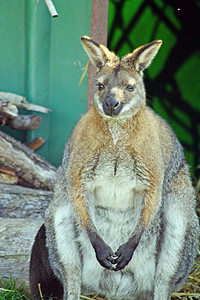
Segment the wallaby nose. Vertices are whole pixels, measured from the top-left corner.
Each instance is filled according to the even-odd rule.
[[[106,115],[111,115],[115,116],[118,115],[121,109],[121,105],[118,99],[114,97],[111,97],[107,99],[106,100],[103,104],[103,109]]]

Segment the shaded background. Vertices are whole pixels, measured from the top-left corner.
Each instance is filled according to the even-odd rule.
[[[157,113],[165,118],[170,123],[185,149],[185,155],[196,175],[200,175],[197,167],[200,163],[200,75],[200,2],[193,0],[170,0],[166,1],[158,0],[128,0],[124,1],[110,0],[108,36],[108,45],[110,49],[115,49],[116,53],[121,56],[141,45],[156,39],[163,39],[163,44],[157,56],[150,67],[145,73],[145,79],[148,103]]]
[[[52,113],[43,116],[43,123],[37,130],[25,132],[16,131],[4,127],[0,128],[24,142],[40,136],[47,141],[37,152],[56,166],[60,164],[64,145],[74,126],[82,114],[86,112],[87,106],[87,91],[88,81],[86,76],[79,87],[79,83],[88,59],[81,46],[80,37],[85,34],[90,35],[92,0],[53,0],[59,14],[58,18],[52,19],[45,4],[44,0],[0,0],[0,35],[1,39],[0,56],[0,91],[11,92],[26,96],[30,102],[52,108]],[[199,175],[197,167],[200,163],[200,99],[200,71],[200,1],[194,0],[147,0],[109,0],[108,32],[108,47],[120,56],[130,52],[135,48],[156,39],[163,39],[163,45],[151,66],[145,73],[144,77],[149,105],[170,123],[185,149],[186,157],[190,164],[192,173]]]

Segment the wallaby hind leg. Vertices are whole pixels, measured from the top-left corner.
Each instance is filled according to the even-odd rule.
[[[198,219],[195,212],[195,196],[189,177],[187,167],[183,166],[172,180],[170,193],[168,192],[165,196],[164,211],[162,236],[160,242],[160,254],[159,252],[155,281],[154,300],[166,300],[170,298],[171,293],[181,288],[187,278],[192,267],[197,254],[198,244],[198,236],[199,228]]]
[[[194,215],[194,220],[193,222],[188,225],[188,228],[186,232],[186,237],[183,248],[182,255],[181,255],[177,273],[176,276],[176,280],[174,283],[174,291],[178,291],[181,289],[185,282],[194,263],[194,258],[196,257],[197,249],[197,245],[196,240],[197,242],[198,228],[198,224],[199,223],[195,222],[197,218]]]
[[[44,223],[39,230],[36,237],[32,250],[30,266],[30,275],[29,273],[31,290],[33,297],[32,299],[37,300],[41,300],[38,284],[40,284],[41,290],[42,295],[45,300],[49,299],[51,296],[55,299],[62,299],[63,295],[63,289],[61,284],[58,280],[54,275],[49,263],[48,256],[48,252],[46,246],[46,241],[45,228]]]

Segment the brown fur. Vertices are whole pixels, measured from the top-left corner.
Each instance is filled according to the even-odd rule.
[[[84,36],[81,41],[90,59],[97,69],[93,103],[90,110],[82,117],[75,127],[66,145],[62,164],[57,173],[58,177],[52,201],[46,214],[45,226],[46,233],[36,238],[36,244],[46,237],[47,250],[42,243],[45,255],[42,261],[46,261],[48,248],[50,265],[55,275],[63,283],[64,299],[76,300],[80,298],[81,289],[116,299],[168,300],[172,292],[181,286],[187,277],[194,261],[198,243],[198,219],[195,212],[195,197],[188,171],[188,167],[184,159],[182,148],[175,135],[167,123],[146,106],[146,98],[143,80],[143,70],[148,67],[162,44],[159,40],[138,48],[120,60],[116,55],[105,47]],[[32,263],[33,293],[38,294],[36,288],[38,275],[36,273],[40,259],[38,259],[38,249],[42,251],[40,247],[33,247]],[[49,280],[51,281],[51,270],[48,265]],[[43,286],[49,286],[43,282]]]
[[[148,226],[149,222],[154,214],[157,205],[158,193],[161,188],[162,184],[164,168],[164,164],[160,146],[160,142],[158,133],[159,125],[151,111],[143,107],[139,114],[128,120],[123,124],[122,128],[128,138],[126,141],[125,151],[132,154],[136,161],[136,165],[140,165],[140,176],[148,176],[149,179],[147,184],[149,187],[146,191],[146,205],[143,211],[142,220],[145,227]],[[80,120],[71,136],[70,143],[70,148],[74,149],[76,146],[76,151],[71,154],[69,161],[68,173],[67,175],[71,184],[76,192],[73,198],[75,209],[85,229],[90,217],[87,212],[86,201],[83,195],[84,188],[81,182],[83,173],[87,172],[88,165],[93,165],[93,154],[113,148],[113,143],[111,134],[108,125],[108,120],[104,120],[97,112],[93,106],[90,111]],[[123,134],[119,139],[115,148],[123,147]],[[169,138],[165,146],[168,147],[171,142]],[[149,160],[149,153],[151,153],[151,160]],[[151,129],[149,126],[151,123]]]

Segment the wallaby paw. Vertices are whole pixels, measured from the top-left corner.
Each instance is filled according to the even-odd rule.
[[[118,271],[122,269],[129,263],[132,258],[134,252],[134,248],[130,247],[129,244],[130,243],[126,243],[122,245],[121,245],[115,253],[115,255],[118,257],[115,260],[116,268],[113,270]]]
[[[116,255],[115,254],[109,246],[105,244],[106,245],[103,245],[97,249],[96,250],[96,257],[100,264],[102,266],[107,269],[112,270],[113,270],[116,268],[112,265],[115,264],[115,259]]]

